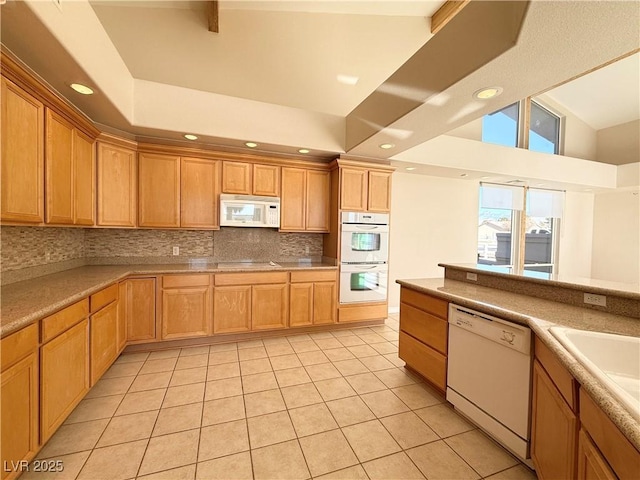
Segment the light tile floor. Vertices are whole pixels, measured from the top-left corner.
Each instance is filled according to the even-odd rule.
[[[450,408],[441,396],[406,369],[397,355],[398,319],[392,315],[384,325],[218,345],[122,355],[74,411],[37,457],[64,461],[64,471],[56,474],[26,473],[23,479],[40,478],[107,480],[150,479],[368,479],[536,479],[535,474]]]

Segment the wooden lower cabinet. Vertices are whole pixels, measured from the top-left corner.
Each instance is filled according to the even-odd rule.
[[[40,408],[40,427],[41,443],[46,442],[67,417],[88,391],[90,385],[89,356],[89,320],[85,319],[41,347],[40,388],[41,401]]]
[[[118,284],[118,296],[117,319],[117,337],[118,353],[121,353],[125,347],[127,342],[127,320],[126,316],[127,306],[126,300],[127,292],[127,281],[123,281]]]
[[[411,367],[427,379],[443,393],[446,389],[446,383],[447,361],[446,356],[402,331],[399,332],[399,357],[406,362],[407,366]]]
[[[134,278],[126,280],[126,296],[124,300],[126,304],[127,340],[130,343],[143,343],[156,340],[156,278]]]
[[[541,364],[535,359],[533,368],[532,421],[531,456],[535,465],[538,478],[543,479],[570,479],[576,477],[576,457],[578,426],[578,420],[575,414],[566,402]]]
[[[577,480],[616,480],[617,478],[600,452],[584,429],[581,429],[579,433],[578,445],[577,476]]]
[[[2,480],[16,478],[19,474],[19,466],[21,461],[28,461],[32,459],[38,450],[38,401],[38,353],[35,349],[28,356],[9,367],[3,370],[0,375],[1,419],[1,434],[0,455],[3,467],[1,476]]]
[[[91,379],[91,385],[95,385],[100,378],[116,359],[119,353],[118,348],[118,306],[117,301],[113,301],[96,313],[92,314],[90,318]]]
[[[214,290],[213,334],[226,333],[236,333],[249,331],[251,328],[251,286],[245,285],[237,286],[217,286]]]
[[[337,292],[336,281],[331,282],[299,283],[293,283],[290,285],[289,306],[289,326],[304,326],[335,323],[337,311],[336,304]]]
[[[211,288],[209,275],[189,275],[179,276],[163,277],[164,286],[169,278],[175,284],[180,285],[180,279],[185,286],[175,288],[163,288],[162,293],[161,338],[164,340],[212,335]]]
[[[252,286],[252,320],[251,324],[252,330],[257,330],[283,328],[287,327],[288,311],[288,284],[269,284],[267,285],[256,285]]]

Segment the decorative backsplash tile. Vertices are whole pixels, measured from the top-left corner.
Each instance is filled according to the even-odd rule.
[[[85,248],[86,256],[90,258],[97,257],[154,257],[173,256],[173,246],[179,246],[179,257],[211,257],[213,253],[213,235],[211,231],[170,230],[154,230],[104,229],[85,229]]]
[[[2,226],[1,231],[1,257],[2,285],[28,279],[87,264],[184,263],[197,259],[209,262],[222,262],[248,260],[261,262],[270,261],[296,261],[300,259],[321,260],[323,248],[323,235],[311,233],[280,233],[273,229],[257,228],[236,228],[226,227],[218,231],[101,229],[42,227],[16,227]],[[179,256],[173,256],[173,246],[179,246]]]
[[[0,226],[1,270],[3,272],[85,258],[85,230],[81,228],[31,227]]]

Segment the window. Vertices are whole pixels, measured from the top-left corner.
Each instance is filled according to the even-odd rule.
[[[560,134],[560,117],[559,117],[537,103],[533,101],[531,102],[530,117],[529,144],[529,150],[545,153],[555,154],[559,153]]]
[[[552,112],[547,108],[530,99],[526,99],[521,102],[517,102],[493,113],[484,116],[482,120],[482,142],[497,144],[510,147],[527,148],[532,151],[554,154],[560,153],[561,148],[560,143],[561,117]],[[520,121],[522,116],[525,115],[527,101],[530,105],[529,112],[529,123],[528,142],[526,139],[523,130],[524,121]]]
[[[513,147],[518,146],[519,120],[519,103],[515,103],[483,117],[482,124],[482,141],[484,142]]]
[[[524,187],[482,183],[480,189],[480,204],[478,222],[477,264],[485,266],[489,266],[493,269],[522,272],[526,275],[547,278],[556,273],[559,228],[564,199],[564,192],[547,190],[532,189]],[[524,258],[521,258],[521,243],[524,237]],[[523,211],[525,192],[527,208]]]

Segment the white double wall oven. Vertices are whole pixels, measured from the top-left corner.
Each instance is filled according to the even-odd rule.
[[[340,277],[340,304],[350,303],[386,301],[387,297],[389,227],[389,215],[380,213],[342,212],[341,221],[341,254]]]

